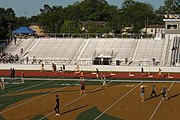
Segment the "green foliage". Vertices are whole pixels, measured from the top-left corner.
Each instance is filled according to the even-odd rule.
[[[165,0],[164,5],[163,6],[159,6],[161,7],[155,12],[158,14],[165,14],[169,13],[174,14],[179,14],[180,12],[180,1],[178,0]]]
[[[124,25],[133,27],[133,28],[132,32],[134,33],[138,33],[140,30],[141,29],[145,26],[145,22],[148,18],[148,21],[154,21],[154,19],[155,15],[153,11],[153,7],[149,4],[138,2],[133,1],[135,0],[125,0],[125,2],[123,3],[121,11],[122,11],[122,15],[123,19],[124,23],[123,23]]]
[[[38,22],[42,28],[43,28],[45,33],[56,33],[60,32],[60,29],[64,22],[64,17],[65,19],[64,14],[65,16],[64,10],[61,6],[59,7],[54,7],[56,6],[53,7],[51,12],[43,13],[41,13],[38,17]]]
[[[76,21],[70,20],[66,20],[68,21],[65,21],[61,28],[61,33],[79,33],[80,28],[79,30],[78,26],[78,22]]]
[[[0,32],[1,30],[0,35],[0,39],[8,39],[6,38],[10,37],[11,33],[12,30],[14,25],[15,25],[15,14],[12,8],[4,9],[5,8],[0,8]]]
[[[85,0],[81,2],[77,2],[72,5],[67,6],[69,7],[64,8],[56,6],[52,7],[50,12],[43,12],[46,10],[42,9],[41,8],[42,13],[39,16],[38,22],[42,27],[46,33],[51,33],[64,32],[75,33],[84,32],[82,31],[81,30],[82,24],[79,24],[83,21],[103,21],[107,22],[111,21],[112,17],[113,17],[114,13],[116,13],[118,9],[114,6],[110,6],[105,0]],[[95,33],[103,32],[107,32],[111,30],[110,26],[105,26],[102,27],[101,25],[97,26],[97,24],[95,25],[91,25],[85,26],[88,32]]]
[[[149,24],[161,24],[163,19],[160,15],[167,13],[180,13],[180,0],[165,0],[165,4],[155,11],[152,5],[146,3],[138,2],[134,0],[124,0],[121,9],[118,9],[117,6],[109,5],[106,0],[84,0],[81,2],[77,2],[73,4],[63,8],[62,6],[50,6],[46,4],[44,6],[41,10],[40,8],[41,13],[36,16],[32,16],[31,18],[21,17],[15,17],[15,14],[12,8],[5,9],[0,7],[0,39],[4,39],[8,38],[11,34],[12,30],[21,26],[27,26],[31,23],[38,23],[44,31],[46,33],[108,33],[110,32],[121,33],[125,27],[132,27],[132,29],[128,31],[134,33],[139,33],[142,28]]]
[[[25,17],[19,17],[17,18],[16,19],[16,26],[14,27],[18,28],[22,26],[28,26],[29,24],[29,22],[27,18]]]

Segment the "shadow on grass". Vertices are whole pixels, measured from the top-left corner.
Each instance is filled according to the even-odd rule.
[[[76,120],[93,120],[103,112],[99,111],[97,107],[95,107],[97,106],[93,107],[81,113],[77,116]],[[98,120],[123,120],[121,118],[117,118],[113,116],[108,115],[104,113]]]
[[[145,101],[150,100],[154,98],[156,98],[162,95],[162,93],[159,94],[155,96],[152,96],[146,99],[145,100]]]
[[[105,89],[102,88],[88,92],[86,93],[88,94],[98,92],[103,90]]]
[[[119,83],[114,83],[116,84],[111,84],[106,87],[111,87],[119,85]]]
[[[173,98],[177,97],[180,93],[176,93],[178,94],[173,95],[168,98],[168,100]]]
[[[69,110],[62,113],[61,114],[61,115],[66,114],[70,112],[72,112],[83,108],[89,105],[86,105],[88,104],[82,106]]]

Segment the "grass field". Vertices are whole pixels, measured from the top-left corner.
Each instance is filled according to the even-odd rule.
[[[156,82],[156,86],[157,92],[160,95],[156,97],[148,97],[151,92],[151,81],[146,80],[127,81],[121,82],[124,80],[107,80],[107,86],[102,86],[100,80],[92,79],[85,79],[86,89],[86,94],[82,95],[79,95],[80,86],[79,85],[79,79],[58,79],[26,78],[25,83],[21,83],[18,79],[14,81],[6,80],[6,89],[0,91],[0,119],[11,120],[52,120],[56,119],[71,120],[77,119],[78,120],[119,120],[123,119],[132,120],[171,120],[169,119],[178,120],[180,117],[180,103],[179,105],[180,97],[180,84],[176,81],[159,81],[153,80]],[[60,98],[60,106],[61,116],[56,117],[54,111],[55,99],[55,95],[58,94]],[[164,83],[169,90],[167,97],[168,97],[168,100],[162,100],[161,90]],[[140,96],[140,88],[141,84],[145,86],[145,102],[141,102]]]

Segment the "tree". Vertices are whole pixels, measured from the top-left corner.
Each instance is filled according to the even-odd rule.
[[[0,8],[0,32],[1,30],[0,35],[0,39],[6,39],[11,36],[12,29],[15,27],[13,27],[15,24],[15,14],[12,8],[4,9],[5,8]]]
[[[138,2],[137,2],[133,0],[125,0],[123,4],[122,5],[122,10],[121,8],[122,16],[121,16],[123,19],[123,24],[124,26],[128,26],[133,28],[132,31],[134,33],[139,33],[141,29],[145,26],[145,20],[146,22],[148,18],[148,21],[154,21],[154,18],[157,16],[154,14],[154,10],[153,7],[149,4]]]
[[[70,20],[66,20],[68,21],[65,21],[61,28],[61,32],[64,33],[80,33],[80,29],[78,25],[78,22],[76,21]]]
[[[120,33],[123,27],[123,19],[122,14],[120,10],[119,10],[114,14],[113,14],[112,18],[109,23],[109,25],[111,29],[112,30],[116,33]]]
[[[55,33],[60,32],[60,29],[64,21],[64,8],[63,10],[62,6],[54,6],[52,9],[52,11],[47,12],[43,12],[37,17],[39,17],[38,20],[39,25],[43,28],[45,33]]]
[[[23,26],[29,26],[29,22],[27,18],[25,17],[17,17],[16,20],[16,26],[15,27],[17,28]]]
[[[161,7],[155,12],[158,14],[170,14],[168,13],[173,14],[179,14],[180,12],[180,1],[178,0],[165,0],[164,5],[163,6],[159,6]]]

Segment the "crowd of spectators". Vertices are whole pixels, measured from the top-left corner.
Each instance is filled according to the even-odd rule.
[[[17,63],[19,60],[19,56],[17,54],[15,55],[10,54],[12,53],[7,53],[3,51],[3,52],[0,53],[0,63]]]

